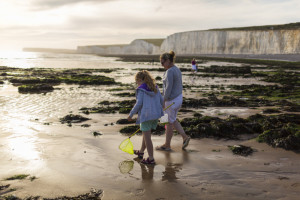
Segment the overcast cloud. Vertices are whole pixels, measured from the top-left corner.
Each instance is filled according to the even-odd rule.
[[[205,30],[215,28],[240,27],[247,26],[267,25],[300,22],[300,0],[184,0],[186,1],[178,0],[26,0],[22,1],[16,0],[0,0],[0,50],[13,49],[21,50],[24,47],[65,48],[74,49],[78,46],[100,44],[129,44],[132,40],[140,38],[164,38],[173,33],[196,30]]]

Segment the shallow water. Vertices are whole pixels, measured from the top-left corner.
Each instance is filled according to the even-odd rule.
[[[108,57],[102,57],[94,55],[80,54],[72,54],[50,53],[28,52],[0,52],[0,66],[4,66],[22,68],[93,68],[113,68],[117,66],[121,66],[123,64],[128,64],[121,62],[115,60],[118,58]]]

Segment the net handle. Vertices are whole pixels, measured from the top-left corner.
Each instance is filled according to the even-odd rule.
[[[135,135],[139,130],[140,132],[140,128],[137,130],[131,135],[128,137],[130,138]],[[174,101],[173,103],[166,107],[163,111],[165,111],[166,110],[174,104],[176,103]]]

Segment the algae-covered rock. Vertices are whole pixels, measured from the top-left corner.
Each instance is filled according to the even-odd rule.
[[[247,156],[252,154],[253,153],[253,149],[250,147],[242,145],[234,145],[232,146],[228,146],[229,148],[234,154],[243,156]]]
[[[289,124],[284,125],[281,127],[274,128],[272,129],[268,129],[258,136],[257,141],[260,142],[265,142],[270,145],[274,147],[278,147],[283,148],[287,150],[299,151],[300,149],[300,125],[292,123],[287,123]]]
[[[119,111],[119,113],[126,114],[130,113],[131,109],[132,108],[120,108]]]
[[[128,121],[128,119],[121,119],[117,120],[116,124],[131,124],[136,122],[136,119],[131,120],[133,121]]]
[[[120,133],[122,133],[126,135],[131,135],[132,134],[139,129],[139,126],[137,125],[133,125],[129,126],[126,126],[121,129],[120,128]],[[141,132],[140,130],[139,132]]]
[[[121,93],[116,93],[112,95],[123,97],[135,97],[135,93],[125,92]]]
[[[22,85],[18,87],[18,91],[21,93],[41,93],[50,92],[54,90],[53,86],[45,84],[32,84],[28,85]]]
[[[92,132],[93,136],[95,137],[103,135],[103,134],[97,131],[93,131],[95,132]]]
[[[243,99],[238,97],[230,96],[223,96],[222,98],[218,98],[215,94],[210,94],[207,99],[203,98],[202,99],[184,98],[183,101],[182,107],[185,108],[200,108],[212,106],[217,107],[228,107],[232,106],[245,107],[251,107],[270,106],[274,106],[274,103],[268,100],[264,99],[251,98]]]
[[[277,109],[273,108],[268,108],[270,109],[264,109],[262,112],[262,113],[267,114],[279,113],[281,112]]]
[[[134,103],[137,101],[135,100],[126,100],[122,101],[115,101],[111,102],[107,101],[102,101],[99,103],[97,103],[101,106],[96,107],[92,107],[90,108],[84,107],[80,109],[83,113],[87,114],[94,113],[113,113],[120,112],[118,113],[128,114],[134,105]]]
[[[112,78],[100,75],[96,75],[78,74],[73,74],[71,75],[59,77],[59,80],[62,82],[69,84],[73,84],[88,85],[109,85],[114,84],[116,83],[114,79]]]
[[[80,115],[69,114],[62,118],[60,118],[60,122],[63,123],[78,123],[89,120],[91,119],[84,117]]]
[[[205,67],[202,71],[208,73],[223,73],[240,74],[251,74],[251,70],[250,66],[243,66],[239,67],[235,66],[223,66],[213,65],[209,67]]]
[[[244,134],[248,134],[261,133],[256,131],[262,131],[261,126],[255,122],[251,122],[250,120],[246,119],[239,118],[232,116],[226,119],[221,119],[217,117],[203,116],[204,117],[189,118],[185,118],[181,120],[181,124],[188,135],[189,135],[193,138],[212,137],[218,138],[237,139],[239,135]]]
[[[128,135],[128,136],[132,134],[140,128],[140,126],[136,125],[129,125],[131,126],[126,126],[121,129],[120,128],[120,133],[122,133],[124,135]],[[151,130],[151,133],[154,135],[159,135],[163,134],[165,129],[164,126],[165,125],[158,124],[156,128],[156,130]],[[137,133],[137,134],[141,134],[142,132],[140,129]]]

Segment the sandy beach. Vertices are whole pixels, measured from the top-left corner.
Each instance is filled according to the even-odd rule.
[[[300,192],[300,158],[299,153],[269,146],[265,143],[259,143],[251,136],[246,135],[240,140],[231,140],[207,138],[199,139],[192,139],[186,150],[181,150],[182,140],[180,136],[175,135],[172,141],[172,151],[168,152],[154,151],[154,156],[158,165],[152,166],[146,166],[139,163],[134,156],[123,152],[117,148],[126,137],[119,132],[124,125],[116,124],[117,119],[128,117],[126,114],[102,114],[98,113],[87,115],[90,120],[80,123],[73,123],[71,127],[59,122],[59,118],[71,113],[78,114],[81,107],[90,107],[98,104],[102,100],[116,100],[120,97],[111,95],[107,90],[108,86],[90,86],[68,85],[63,84],[56,86],[54,91],[46,94],[20,94],[15,86],[6,82],[0,88],[0,159],[0,186],[10,185],[7,189],[0,190],[0,199],[7,195],[14,195],[21,198],[26,198],[32,196],[40,196],[44,198],[53,198],[63,196],[75,196],[87,193],[93,188],[103,190],[102,200],[125,199],[173,199],[191,200],[206,199],[238,199],[268,199],[295,200],[299,198]],[[200,110],[204,115],[221,116],[235,115],[245,117],[261,112],[262,108],[256,109],[233,107],[226,107],[220,108],[208,107]],[[247,157],[234,155],[227,146],[239,144],[250,146],[254,149],[254,153]],[[133,77],[135,70],[123,70],[112,75],[120,82],[132,83],[127,76]],[[152,135],[154,146],[162,145],[165,136]],[[134,148],[139,148],[142,138],[139,134],[131,138]],[[28,178],[21,180],[4,180],[18,174],[29,174]],[[196,80],[195,84],[210,84],[208,78]],[[200,97],[196,94],[185,90],[184,95],[188,97]],[[193,115],[183,112],[179,114],[179,119]],[[94,137],[92,131],[99,131],[102,135]],[[213,84],[224,83],[221,79],[215,79]],[[250,78],[243,83],[249,84],[255,80]],[[231,81],[236,82],[243,81],[237,78]],[[153,72],[157,76],[162,72]],[[190,81],[188,75],[184,81]],[[89,124],[87,128],[80,125]],[[34,176],[34,180],[29,179]]]
[[[275,149],[265,144],[258,143],[254,140],[236,141],[231,141],[208,139],[192,140],[186,151],[181,150],[181,137],[175,136],[173,143],[173,151],[169,152],[154,151],[157,165],[153,167],[148,167],[133,160],[134,156],[125,153],[116,148],[125,137],[118,134],[118,126],[105,127],[97,126],[105,135],[95,138],[86,130],[82,128],[57,126],[43,131],[39,130],[39,123],[29,128],[37,134],[27,137],[26,146],[20,146],[22,152],[28,148],[25,155],[17,149],[10,149],[8,145],[23,137],[11,135],[6,139],[1,138],[1,185],[8,184],[17,189],[13,194],[24,198],[30,196],[56,197],[65,195],[74,196],[88,192],[91,188],[102,189],[104,193],[102,199],[287,199],[298,199],[300,183],[299,165],[300,161],[298,154],[280,149]],[[241,144],[248,145],[256,150],[253,155],[246,157],[233,155],[227,145]],[[34,181],[24,180],[3,181],[3,179],[16,174],[29,174],[38,178]],[[134,163],[132,169],[127,173],[122,174],[119,168],[120,162],[129,161]],[[164,136],[153,136],[154,146],[162,143]],[[142,136],[135,136],[131,139],[135,146],[139,146]]]

